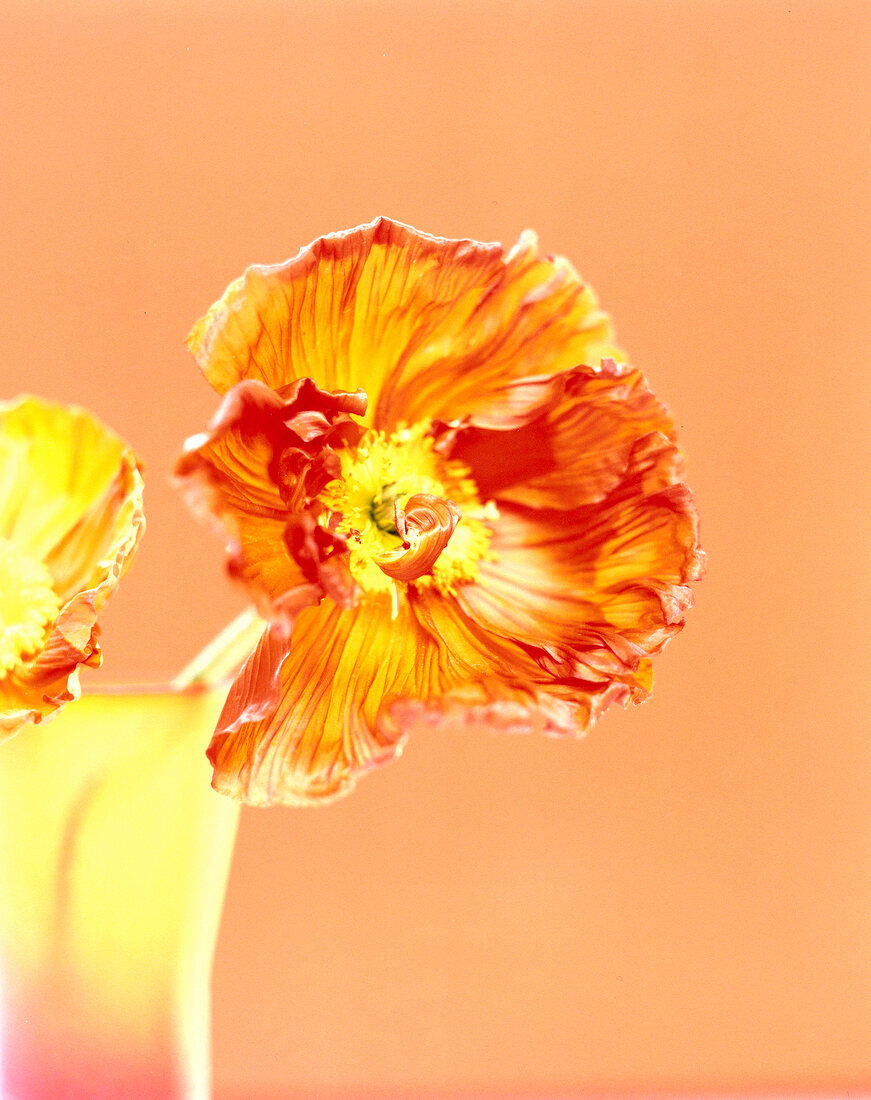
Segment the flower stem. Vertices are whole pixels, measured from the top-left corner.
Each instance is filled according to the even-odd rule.
[[[215,686],[224,681],[228,681],[234,676],[255,647],[266,625],[252,608],[240,614],[205,647],[172,681],[172,689],[181,690],[197,686]]]

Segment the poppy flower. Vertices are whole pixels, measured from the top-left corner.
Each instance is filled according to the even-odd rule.
[[[501,245],[436,238],[381,217],[370,224],[318,239],[285,264],[250,267],[194,327],[188,342],[198,366],[223,399],[208,431],[189,440],[176,470],[194,508],[218,520],[227,538],[230,574],[245,586],[268,625],[230,692],[208,752],[217,790],[254,804],[301,803],[340,795],[365,771],[398,755],[406,730],[416,721],[484,723],[503,730],[579,735],[612,703],[640,702],[651,692],[651,659],[682,626],[702,564],[695,508],[683,478],[672,418],[615,346],[610,320],[567,260],[541,255],[530,231],[506,254]]]
[[[0,404],[0,742],[14,734],[25,724],[40,722],[79,694],[78,667],[98,667],[102,661],[97,617],[130,562],[144,528],[141,472],[133,451],[86,410],[44,402],[29,396]]]

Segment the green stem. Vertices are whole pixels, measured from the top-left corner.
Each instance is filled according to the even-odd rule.
[[[266,624],[253,610],[249,609],[241,613],[196,656],[172,681],[172,689],[183,690],[196,686],[214,686],[233,677],[256,646]]]

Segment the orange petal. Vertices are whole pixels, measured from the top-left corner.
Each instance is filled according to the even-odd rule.
[[[527,417],[529,407],[540,404],[540,396],[528,382],[556,375],[584,363],[598,371],[602,359],[623,357],[615,346],[610,317],[599,308],[595,293],[583,283],[567,258],[541,256],[535,234],[527,229],[507,255],[501,255],[498,270],[481,270],[477,287],[456,300],[424,345],[399,360],[379,399],[379,415],[388,423],[427,417],[446,420],[470,417],[485,425],[507,421],[516,423]]]
[[[511,733],[542,733],[554,736],[579,736],[613,701],[628,702],[630,692],[622,682],[594,673],[584,678],[567,670],[565,675],[556,675],[535,662],[536,651],[518,639],[502,636],[466,613],[457,601],[443,598],[429,589],[409,590],[408,599],[419,625],[438,643],[440,658],[438,690],[421,700],[403,699],[393,706],[393,717],[402,724],[422,719],[435,724],[474,724]]]
[[[59,676],[53,684],[41,684],[36,686],[22,681],[11,672],[0,680],[0,743],[13,736],[25,725],[40,722],[68,702],[79,698],[80,689],[77,671],[75,667],[65,675]]]
[[[330,570],[321,571],[322,558],[336,549],[334,537],[329,546],[313,547],[298,529],[303,510],[340,469],[333,449],[357,441],[362,430],[350,417],[365,412],[366,394],[324,393],[309,379],[302,379],[279,395],[262,383],[249,380],[234,386],[224,399],[207,432],[189,439],[175,472],[194,510],[210,520],[216,518],[228,537],[229,571],[254,596],[261,614],[268,618],[286,616],[288,599],[297,610],[301,588],[310,589],[313,603],[325,590],[337,595],[341,586]]]
[[[79,694],[77,670],[80,665],[99,666],[101,658],[97,617],[128,567],[143,532],[142,477],[135,455],[122,441],[85,410],[60,406],[27,397],[0,406],[0,535],[47,568],[62,605],[40,648],[0,680],[0,739],[16,732],[25,722],[37,722]]]
[[[662,643],[656,631],[673,632],[680,624],[660,617],[653,626],[642,619],[635,630],[617,630],[605,615],[613,600],[629,589],[646,595],[646,615],[668,590],[679,604],[678,587],[670,583],[675,570],[690,576],[689,562],[698,560],[692,545],[683,547],[686,569],[677,567],[678,552],[665,549],[658,578],[639,574],[628,588],[620,579],[615,591],[596,592],[594,582],[587,600],[572,588],[579,576],[596,568],[596,556],[584,541],[582,520],[561,539],[558,525],[541,523],[531,513],[507,509],[502,562],[482,564],[482,583],[462,586],[457,601],[432,590],[409,587],[394,620],[387,598],[366,600],[351,611],[339,609],[330,601],[300,611],[291,637],[280,623],[270,626],[232,688],[209,750],[216,790],[254,804],[301,803],[335,797],[349,790],[360,773],[397,755],[404,731],[416,720],[486,723],[509,731],[579,734],[611,704],[641,698],[650,688],[650,663],[645,655]],[[643,485],[654,491],[659,474],[645,467],[646,451],[631,479],[651,517],[680,503],[667,485],[655,500],[644,498]],[[639,533],[636,548],[643,563],[648,563],[647,540],[659,537],[658,517]],[[694,518],[677,506],[678,527],[686,520],[694,537]],[[618,495],[609,506],[627,515],[627,503]]]
[[[213,787],[222,793],[253,804],[306,804],[347,794],[359,776],[398,755],[406,732],[415,721],[484,723],[509,732],[579,733],[604,702],[627,691],[621,684],[586,685],[570,679],[558,680],[541,670],[521,646],[484,632],[451,601],[432,591],[409,591],[409,603],[402,603],[394,620],[388,598],[369,600],[349,612],[327,602],[300,612],[290,639],[283,624],[271,623],[232,687],[207,754],[214,767]]]
[[[527,231],[507,255],[501,245],[433,237],[382,217],[355,229],[317,239],[286,264],[250,267],[194,327],[187,343],[209,382],[222,394],[243,379],[256,379],[276,390],[307,375],[325,389],[353,391],[362,385],[372,398],[368,422],[388,432],[402,421],[436,418],[449,419],[477,412],[497,416],[515,413],[517,395],[504,387],[508,379],[557,372],[615,355],[609,320],[567,261],[539,256],[535,235]]]
[[[213,786],[222,793],[259,805],[320,801],[347,793],[360,773],[399,754],[403,732],[390,718],[390,704],[400,696],[426,697],[436,670],[436,647],[417,627],[406,607],[394,621],[388,599],[375,599],[347,612],[328,601],[300,612],[290,639],[281,624],[272,624],[233,685],[207,755],[215,768]]]
[[[538,512],[502,504],[492,543],[495,559],[480,562],[478,583],[463,586],[456,596],[461,607],[483,629],[527,646],[540,667],[557,677],[571,676],[590,681],[626,683],[633,698],[642,699],[650,691],[651,673],[648,659],[683,627],[684,613],[693,601],[687,582],[700,578],[704,559],[698,545],[698,521],[692,498],[680,479],[680,461],[675,446],[656,432],[636,443],[621,482],[602,502],[566,512]]]
[[[541,404],[526,411],[527,421],[515,427],[509,419],[489,427],[477,417],[467,418],[465,424],[438,426],[438,449],[470,467],[481,498],[515,502],[539,509],[571,509],[603,499],[624,477],[632,446],[642,437],[656,431],[674,440],[674,425],[668,412],[649,389],[641,373],[627,365],[606,359],[598,372],[582,366],[547,379],[551,389],[540,388]]]

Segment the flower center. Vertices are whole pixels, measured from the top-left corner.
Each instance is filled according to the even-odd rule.
[[[482,505],[468,467],[457,461],[446,459],[434,451],[429,422],[421,422],[388,435],[370,429],[356,448],[341,451],[341,477],[328,485],[319,498],[333,516],[340,516],[336,530],[349,538],[351,575],[365,592],[387,592],[396,597],[396,588],[411,583],[421,587],[434,586],[443,594],[452,594],[458,584],[476,579],[480,559],[489,555],[491,531],[486,521],[496,519],[495,504]],[[403,569],[394,564],[403,551],[417,547],[417,532],[410,532],[411,522],[427,498],[439,498],[440,502],[451,502],[461,516],[446,535],[447,540],[426,572],[407,580]],[[403,536],[397,528],[397,507],[403,511],[409,504],[409,526]],[[445,516],[452,510],[445,504]]]
[[[397,502],[402,506],[403,501],[398,499],[397,488],[397,483],[394,482],[381,488],[373,497],[370,507],[370,513],[375,524],[381,531],[398,537],[399,533],[396,526],[395,509]]]
[[[37,652],[43,644],[47,627],[57,616],[61,602],[53,587],[52,576],[43,564],[26,556],[8,539],[0,537],[0,679],[23,660]]]

